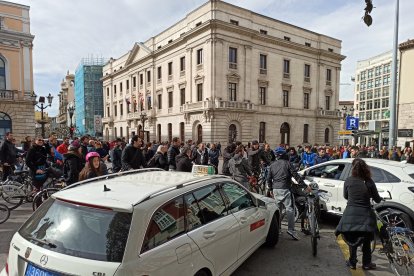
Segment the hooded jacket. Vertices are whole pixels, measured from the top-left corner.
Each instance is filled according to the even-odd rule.
[[[247,175],[248,176],[253,175],[249,164],[247,159],[243,158],[243,155],[237,154],[235,154],[233,158],[229,160],[229,167],[230,173],[234,180],[235,180],[245,185],[248,181]]]
[[[69,185],[78,182],[79,178],[79,174],[82,170],[83,169],[82,162],[82,156],[75,153],[71,151],[70,151],[62,156],[64,156],[64,163],[63,174],[66,184]]]

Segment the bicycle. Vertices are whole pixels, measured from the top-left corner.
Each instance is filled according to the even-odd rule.
[[[267,193],[267,186],[266,184],[269,167],[269,166],[264,163],[262,163],[260,173],[257,179],[257,185],[262,195],[266,195]]]
[[[3,222],[7,221],[10,216],[10,210],[7,205],[0,203],[0,224],[5,223]]]
[[[22,171],[14,171],[12,176],[11,174],[5,181],[1,182],[0,191],[0,196],[9,204],[8,207],[10,210],[14,210],[25,202],[31,202],[33,199],[33,190],[32,181],[30,176],[30,172],[26,170]]]
[[[34,211],[44,202],[48,199],[49,199],[52,194],[59,191],[65,187],[66,187],[66,184],[63,177],[58,178],[54,177],[52,177],[50,182],[47,182],[40,191],[35,194],[33,199],[32,206],[33,211]]]

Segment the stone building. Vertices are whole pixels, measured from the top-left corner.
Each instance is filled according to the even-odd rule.
[[[414,121],[414,80],[412,76],[414,71],[414,40],[412,39],[399,45],[400,55],[400,75],[398,101],[398,124],[399,134],[397,140],[397,145],[402,147],[406,146],[407,141],[413,148],[413,143],[414,135],[413,137]]]
[[[35,121],[33,101],[31,97],[33,90],[33,83],[32,44],[34,37],[30,32],[30,28],[29,7],[27,6],[4,1],[0,1],[0,139],[4,137],[4,133],[12,131],[17,141],[21,141],[28,135],[33,136],[35,133]]]
[[[222,1],[210,0],[164,31],[142,43],[138,41],[130,51],[117,59],[111,58],[103,69],[104,127],[104,138],[109,139],[122,136],[128,138],[135,133],[145,136],[145,140],[165,141],[177,136],[184,140],[226,143],[230,141],[241,141],[245,143],[254,139],[268,142],[273,146],[280,143],[286,143],[294,145],[303,143],[336,144],[341,114],[339,107],[339,85],[341,62],[345,57],[341,53],[341,41],[315,32],[280,21]]]
[[[59,113],[57,117],[57,124],[62,128],[66,127],[70,127],[71,123],[70,121],[71,119],[68,111],[68,107],[73,105],[74,101],[74,82],[75,76],[74,74],[70,74],[69,71],[68,71],[64,79],[62,80],[61,85],[61,90],[58,95],[59,99]],[[74,120],[73,116],[71,120]]]

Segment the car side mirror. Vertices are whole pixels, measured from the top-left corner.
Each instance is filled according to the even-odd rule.
[[[259,199],[257,199],[256,202],[257,203],[256,206],[260,208],[267,209],[266,204],[263,200]]]

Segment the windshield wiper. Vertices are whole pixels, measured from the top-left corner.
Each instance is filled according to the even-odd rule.
[[[36,238],[33,236],[31,235],[27,237],[30,238],[28,239],[35,241],[44,245],[46,245],[50,247],[51,248],[56,248],[57,246],[57,245],[47,241],[48,240],[43,239],[43,240]]]

